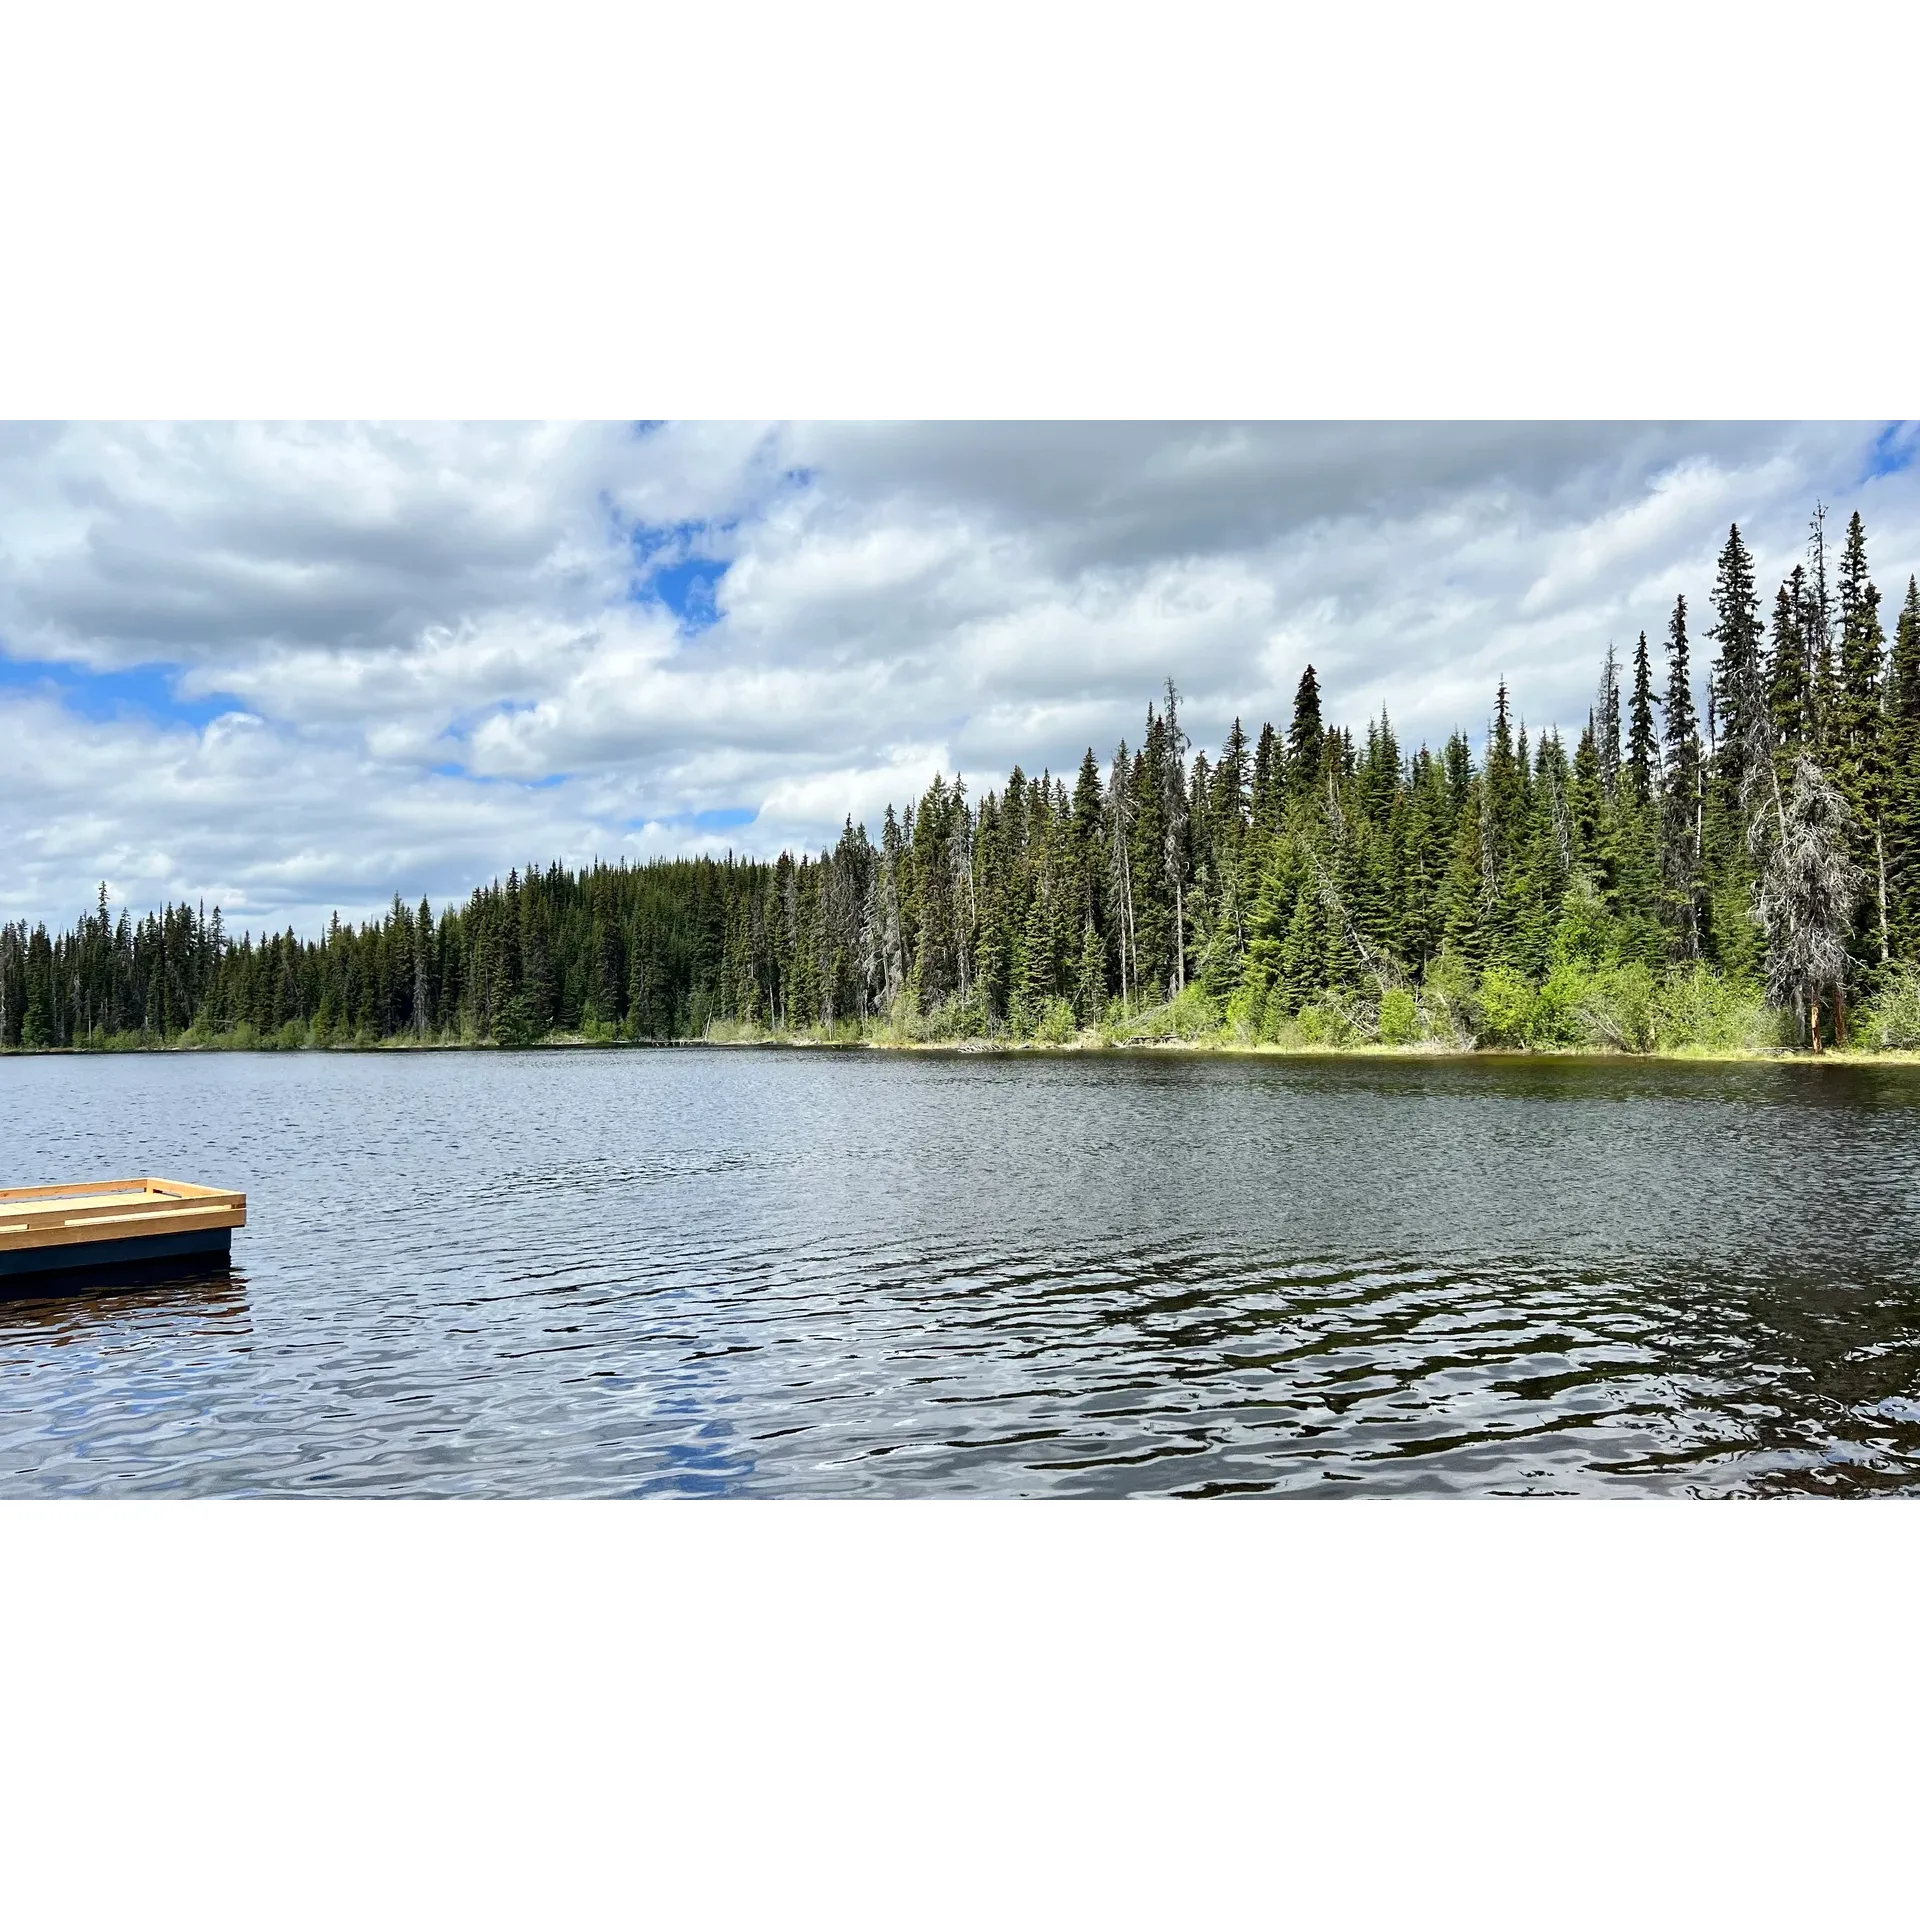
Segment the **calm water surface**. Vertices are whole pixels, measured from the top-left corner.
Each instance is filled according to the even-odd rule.
[[[252,1219],[222,1280],[0,1303],[0,1493],[617,1494],[1691,1493],[1908,1490],[1920,1482],[1920,1074],[1875,1070],[1409,1059],[1288,1062],[1138,1054],[1013,1058],[679,1051],[464,1055],[113,1057],[0,1061],[0,1185],[153,1172],[247,1189]]]

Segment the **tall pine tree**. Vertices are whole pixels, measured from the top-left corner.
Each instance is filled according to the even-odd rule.
[[[1286,757],[1289,788],[1295,795],[1317,791],[1322,767],[1324,733],[1319,686],[1314,667],[1309,662],[1296,690],[1292,721],[1287,734]]]
[[[1645,630],[1641,630],[1636,647],[1629,712],[1627,763],[1627,785],[1631,799],[1642,807],[1650,803],[1660,773],[1659,750],[1654,714],[1659,699],[1653,692]]]
[[[1885,837],[1890,945],[1894,959],[1920,960],[1920,586],[1911,574],[1889,663],[1885,723]]]
[[[1863,520],[1856,510],[1850,519],[1837,578],[1840,645],[1838,680],[1828,740],[1831,771],[1851,814],[1849,851],[1867,879],[1861,893],[1853,947],[1855,960],[1869,969],[1889,958],[1882,726],[1882,676],[1884,639],[1878,615],[1879,595],[1869,576]]]
[[[1736,523],[1730,526],[1728,538],[1720,554],[1711,601],[1716,618],[1709,634],[1718,650],[1711,680],[1719,732],[1726,744],[1716,756],[1716,776],[1725,792],[1737,798],[1746,772],[1745,749],[1751,718],[1742,709],[1751,689],[1761,683],[1763,629],[1751,558]]]
[[[1701,952],[1702,779],[1701,745],[1691,684],[1685,595],[1677,597],[1667,641],[1669,673],[1665,705],[1665,765],[1662,814],[1662,867],[1668,918],[1674,932],[1677,957],[1696,960]]]

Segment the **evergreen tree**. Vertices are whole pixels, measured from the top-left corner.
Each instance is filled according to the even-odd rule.
[[[1188,917],[1187,884],[1192,872],[1189,795],[1185,771],[1184,750],[1189,741],[1179,722],[1177,689],[1170,676],[1165,683],[1166,706],[1163,727],[1163,815],[1162,854],[1170,905],[1174,965],[1169,989],[1176,993],[1184,989],[1187,979],[1187,933]]]
[[[1744,743],[1751,720],[1742,709],[1749,690],[1759,682],[1764,632],[1751,557],[1734,523],[1721,553],[1711,598],[1716,620],[1709,634],[1719,650],[1711,678],[1712,698],[1726,745],[1716,756],[1715,773],[1726,793],[1737,797],[1746,773]]]
[[[1054,988],[1050,937],[1042,892],[1036,887],[1031,895],[1015,950],[1008,1017],[1015,1033],[1024,1037],[1033,1031]]]
[[[1259,834],[1272,834],[1278,830],[1286,778],[1284,753],[1272,723],[1262,725],[1254,757],[1250,799],[1251,826]]]
[[[1816,752],[1825,746],[1835,701],[1835,676],[1831,642],[1831,611],[1824,530],[1825,504],[1817,502],[1810,526],[1808,545],[1809,561],[1799,619],[1806,652],[1806,674],[1808,689],[1807,745]]]
[[[1783,774],[1800,751],[1812,746],[1815,730],[1812,709],[1812,686],[1808,671],[1807,641],[1802,618],[1807,599],[1804,568],[1797,566],[1777,594],[1773,614],[1768,676],[1770,714]]]
[[[1090,914],[1083,923],[1084,929],[1074,978],[1073,1003],[1075,1014],[1084,1027],[1096,1024],[1104,1013],[1108,997],[1106,984],[1107,964],[1106,950]]]
[[[1636,648],[1630,707],[1627,762],[1628,789],[1632,799],[1644,807],[1650,802],[1660,771],[1658,742],[1653,713],[1659,699],[1653,694],[1646,635],[1642,629]]]
[[[1609,800],[1603,777],[1601,756],[1596,743],[1594,717],[1590,714],[1588,723],[1581,735],[1573,761],[1569,806],[1575,861],[1584,864],[1591,863],[1598,849],[1603,815]]]
[[[1685,595],[1678,596],[1670,623],[1668,644],[1669,675],[1665,706],[1665,773],[1662,814],[1662,867],[1668,920],[1674,931],[1676,956],[1689,961],[1699,958],[1701,949],[1700,909],[1702,836],[1701,746],[1691,686]]]
[[[1869,965],[1889,958],[1886,863],[1883,800],[1882,677],[1884,639],[1878,615],[1879,595],[1868,574],[1864,526],[1857,510],[1851,517],[1838,575],[1837,603],[1841,637],[1839,668],[1828,738],[1829,764],[1853,825],[1850,854],[1867,875],[1852,944],[1856,961]]]
[[[1324,751],[1324,726],[1318,680],[1313,667],[1309,662],[1299,682],[1286,744],[1286,767],[1289,790],[1295,794],[1309,794],[1318,789]]]
[[[1421,978],[1438,953],[1445,930],[1444,893],[1453,829],[1453,814],[1444,764],[1422,747],[1413,762],[1405,820],[1401,873],[1402,897],[1399,917],[1403,960]]]
[[[1140,997],[1140,971],[1136,925],[1137,890],[1134,879],[1132,853],[1136,807],[1134,767],[1124,740],[1118,746],[1111,766],[1105,811],[1108,845],[1109,924],[1113,931],[1117,975],[1123,1010],[1128,1012]]]
[[[1911,575],[1898,620],[1888,675],[1884,730],[1886,780],[1884,802],[1889,938],[1893,959],[1920,960],[1920,587]]]
[[[1040,1028],[1064,998],[1082,1023],[1103,1019],[1113,994],[1126,1018],[1195,980],[1225,1018],[1270,1038],[1290,1015],[1324,1002],[1365,1028],[1382,994],[1411,981],[1454,1021],[1472,1018],[1470,986],[1497,965],[1554,988],[1549,1000],[1620,1044],[1646,1045],[1644,1026],[1592,1013],[1591,994],[1648,998],[1667,964],[1700,960],[1801,1010],[1806,1037],[1843,1037],[1847,998],[1887,960],[1920,960],[1920,585],[1911,582],[1888,656],[1857,515],[1849,526],[1827,629],[1822,515],[1816,511],[1807,562],[1780,587],[1763,662],[1749,557],[1734,527],[1719,555],[1706,742],[1693,707],[1685,599],[1674,606],[1664,698],[1655,697],[1644,634],[1628,691],[1612,649],[1571,759],[1553,727],[1532,736],[1500,684],[1480,765],[1464,733],[1405,757],[1385,709],[1354,734],[1326,724],[1316,675],[1303,674],[1286,751],[1270,723],[1252,746],[1237,719],[1215,765],[1187,752],[1176,689],[1149,711],[1139,753],[1120,746],[1107,776],[1089,751],[1072,785],[1017,769],[977,799],[945,776],[886,814],[876,842],[851,818],[821,852],[594,867],[520,866],[439,912],[401,899],[357,927],[336,914],[311,942],[292,929],[230,936],[218,909],[171,903],[138,919],[99,896],[70,930],[0,925],[0,1046],[273,1037],[319,1045],[390,1040],[531,1043],[551,1029],[639,1041],[700,1036],[717,1020],[796,1032],[887,1016],[935,1036]],[[1836,901],[1851,914],[1831,952]]]
[[[1615,647],[1608,643],[1596,706],[1588,719],[1596,754],[1597,771],[1605,801],[1612,803],[1618,796],[1621,767],[1621,724],[1620,673]]]
[[[1212,807],[1216,820],[1236,839],[1250,824],[1249,795],[1250,753],[1246,735],[1236,714],[1213,775],[1212,788]]]

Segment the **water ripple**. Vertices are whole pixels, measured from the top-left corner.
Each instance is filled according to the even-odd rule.
[[[10,1183],[158,1170],[247,1188],[253,1220],[228,1278],[0,1304],[0,1491],[18,1494],[1701,1494],[1911,1491],[1920,1466],[1920,1075],[1549,1062],[1282,1062],[1128,1056],[1016,1060],[651,1051],[633,1054],[148,1058],[0,1061],[0,1166]]]

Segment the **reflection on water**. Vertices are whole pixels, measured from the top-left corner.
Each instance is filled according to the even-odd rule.
[[[0,1295],[0,1341],[32,1328],[51,1338],[137,1316],[149,1328],[172,1312],[223,1325],[246,1322],[246,1289],[235,1266],[203,1260],[170,1272],[166,1261],[150,1259],[108,1278],[90,1277],[83,1283],[62,1277],[54,1284],[44,1275],[14,1279]]]
[[[0,1276],[0,1329],[42,1320],[53,1326],[72,1319],[80,1323],[158,1307],[193,1305],[243,1308],[246,1295],[227,1256],[190,1255],[158,1258],[84,1271]]]
[[[1920,1075],[1887,1070],[1470,1060],[1264,1061],[1138,1054],[1028,1058],[651,1051],[623,1054],[125,1057],[0,1062],[0,1171],[10,1183],[152,1171],[246,1188],[252,1203],[230,1278],[0,1304],[0,1487],[9,1492],[791,1493],[1686,1492],[1905,1490],[1920,1469]]]

